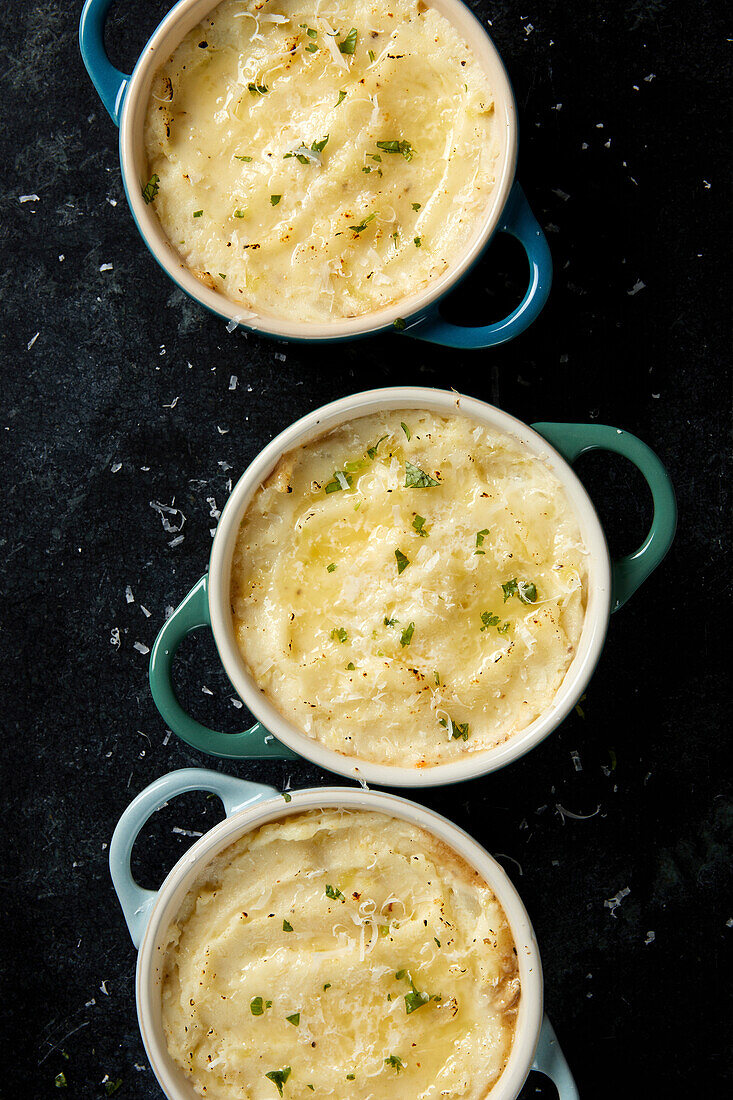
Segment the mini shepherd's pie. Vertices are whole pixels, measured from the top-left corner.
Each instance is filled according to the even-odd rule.
[[[520,993],[516,948],[502,908],[486,881],[450,848],[417,826],[380,813],[329,809],[306,811],[256,829],[232,844],[209,866],[187,896],[168,933],[162,976],[162,1021],[169,1052],[199,1094],[212,1100],[301,1100],[313,1096],[345,1100],[437,1100],[442,1097],[485,1100],[506,1065],[512,1045]]]
[[[142,180],[144,200],[153,204],[165,233],[187,267],[204,283],[242,307],[242,319],[250,312],[309,322],[324,322],[375,312],[427,287],[458,259],[491,203],[501,155],[501,134],[487,77],[470,48],[447,19],[420,0],[333,0],[225,0],[188,34],[154,77],[145,123],[146,178]]]
[[[232,562],[231,599],[235,637],[247,667],[261,693],[305,735],[344,755],[376,763],[413,767],[435,766],[499,745],[537,719],[551,704],[574,657],[582,631],[587,595],[587,555],[577,517],[556,474],[516,439],[461,415],[442,416],[412,409],[357,418],[286,454],[249,503],[241,523]]]

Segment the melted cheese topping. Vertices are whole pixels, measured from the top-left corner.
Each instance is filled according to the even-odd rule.
[[[309,322],[351,317],[381,309],[426,286],[458,258],[491,199],[499,150],[499,133],[487,79],[469,48],[446,19],[417,0],[317,3],[312,0],[226,0],[187,35],[155,78],[146,117],[145,144],[150,174],[160,177],[155,207],[164,231],[186,264],[201,280],[247,310]],[[351,28],[357,30],[353,53],[340,52],[339,43],[348,45]]]
[[[348,1100],[394,1100],[395,1096],[435,1100],[440,1097],[482,1100],[501,1074],[511,1049],[519,992],[516,952],[503,910],[486,882],[449,848],[418,827],[379,813],[316,809],[256,829],[226,849],[187,898],[169,933],[162,988],[162,1020],[170,1054],[188,1075],[197,1093],[213,1100],[274,1100],[279,1088],[267,1074],[288,1069],[283,1089],[287,1100],[316,1096]]]
[[[359,418],[285,456],[271,478],[257,492],[242,520],[232,564],[231,598],[237,642],[253,678],[280,711],[312,738],[341,753],[367,761],[404,766],[428,767],[493,747],[525,728],[548,708],[561,685],[580,639],[586,603],[586,552],[575,515],[556,476],[515,439],[460,416],[441,417],[414,409]],[[437,485],[405,486],[411,480],[427,474]]]

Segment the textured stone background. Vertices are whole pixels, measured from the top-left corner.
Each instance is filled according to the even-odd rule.
[[[234,333],[183,298],[150,259],[132,224],[121,189],[114,130],[82,68],[75,39],[80,1],[16,2],[0,8],[4,64],[0,102],[4,503],[2,521],[4,815],[2,928],[7,949],[2,1096],[55,1096],[54,1076],[64,1069],[70,1097],[104,1096],[104,1075],[124,1081],[118,1096],[158,1097],[137,1033],[133,988],[135,956],[108,878],[106,845],[123,807],[149,780],[182,765],[212,764],[166,734],[148,693],[146,655],[164,616],[206,569],[213,523],[207,498],[224,505],[228,463],[235,478],[271,436],[315,405],[358,389],[397,382],[451,386],[493,401],[521,418],[608,422],[636,432],[656,448],[674,476],[681,506],[678,539],[666,563],[611,624],[607,645],[583,706],[540,748],[502,773],[460,787],[426,791],[423,801],[449,815],[499,856],[529,906],[544,956],[547,1005],[585,1098],[710,1096],[729,1065],[722,964],[733,908],[727,886],[731,829],[728,681],[720,657],[729,582],[721,550],[726,531],[725,435],[729,422],[726,147],[724,7],[713,0],[538,0],[471,3],[491,29],[515,83],[522,125],[520,177],[551,242],[557,272],[550,303],[535,327],[513,344],[489,353],[449,353],[393,335],[327,348],[289,347]],[[638,475],[625,462],[595,455],[579,464],[618,554],[638,543],[649,517],[649,497]],[[203,830],[219,816],[215,803],[189,795],[159,814],[138,845],[135,866],[151,887],[191,841],[172,829]],[[187,643],[178,668],[181,690],[199,717],[235,730],[241,721],[209,640],[200,637]],[[451,312],[471,320],[497,315],[516,298],[525,274],[520,256],[498,244]],[[118,0],[108,34],[113,57],[128,70],[167,5],[159,0]],[[333,778],[304,764],[225,765],[227,770],[276,784],[327,784]],[[150,501],[173,502],[186,514],[185,541],[173,549]],[[603,903],[627,886],[630,891],[614,915]],[[524,1096],[553,1095],[533,1078]],[[564,819],[556,804],[581,815],[599,812],[587,820]]]

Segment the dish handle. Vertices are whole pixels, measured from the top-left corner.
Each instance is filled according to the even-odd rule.
[[[109,864],[113,885],[122,909],[134,946],[139,948],[159,891],[142,889],[133,877],[130,862],[134,843],[151,816],[172,798],[189,791],[208,791],[218,796],[222,802],[227,818],[256,803],[278,796],[274,788],[204,769],[189,768],[172,772],[158,779],[142,791],[130,804],[119,819],[110,844]]]
[[[177,700],[172,682],[172,667],[176,652],[183,639],[194,630],[211,626],[208,595],[208,574],[205,574],[188,594],[164,624],[157,637],[150,656],[149,678],[152,695],[156,706],[168,727],[185,742],[199,751],[219,757],[243,759],[298,759],[297,755],[279,742],[258,722],[248,729],[232,735],[214,731],[188,715]]]
[[[101,99],[113,122],[118,126],[124,96],[130,77],[116,69],[109,60],[104,45],[104,30],[108,12],[114,0],[86,0],[83,7],[79,27],[79,39],[82,58],[93,83]]]
[[[550,1078],[557,1089],[559,1100],[579,1100],[579,1093],[568,1064],[562,1051],[549,1018],[545,1015],[542,1023],[537,1050],[532,1068]]]
[[[677,513],[675,493],[669,474],[655,452],[637,437],[620,429],[600,424],[536,423],[531,426],[544,438],[570,463],[587,451],[600,449],[623,455],[635,465],[646,481],[652,494],[653,506],[652,522],[645,540],[636,551],[612,562],[612,591],[611,610],[615,611],[622,607],[663,559],[671,546],[676,531]]]
[[[443,346],[464,349],[485,349],[508,341],[519,335],[535,321],[547,301],[552,281],[552,259],[547,241],[519,183],[515,181],[496,231],[513,235],[523,246],[529,262],[529,286],[521,303],[503,320],[484,326],[460,326],[447,321],[437,312],[430,317],[408,325],[404,330],[405,335]]]

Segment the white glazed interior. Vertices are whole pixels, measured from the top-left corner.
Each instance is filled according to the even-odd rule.
[[[218,824],[193,845],[170,872],[160,890],[139,950],[136,978],[136,995],[140,1030],[150,1063],[168,1100],[201,1100],[168,1053],[161,1023],[161,968],[164,958],[166,933],[186,894],[210,862],[226,847],[256,827],[306,810],[342,806],[348,809],[366,809],[409,821],[443,840],[486,880],[504,909],[516,945],[522,994],[513,1045],[507,1066],[491,1093],[491,1100],[516,1100],[534,1059],[543,1012],[543,990],[541,964],[534,932],[521,899],[501,866],[470,836],[442,816],[395,795],[342,788],[328,788],[294,792],[288,805],[279,796],[243,811]]]
[[[308,323],[250,312],[201,283],[186,267],[166,236],[158,220],[153,204],[145,206],[140,189],[147,177],[144,143],[144,121],[152,80],[159,65],[170,56],[185,35],[217,4],[220,0],[181,0],[162,21],[143,50],[127,88],[120,124],[120,160],[127,197],[139,229],[154,257],[168,274],[185,292],[224,319],[243,321],[249,328],[286,338],[323,340],[348,338],[366,334],[392,324],[396,318],[421,315],[459,280],[479,255],[497,226],[514,178],[517,154],[516,106],[508,76],[495,46],[480,23],[460,0],[427,0],[429,4],[446,17],[469,44],[489,78],[494,95],[496,116],[500,123],[500,169],[490,203],[481,219],[477,223],[460,260],[427,288],[385,309],[354,318],[324,323]]]
[[[394,387],[350,396],[318,409],[290,426],[263,449],[238,481],[222,513],[212,548],[209,572],[209,603],[213,634],[226,671],[234,687],[249,709],[276,737],[300,755],[322,767],[343,775],[384,786],[425,787],[464,780],[497,770],[530,750],[558,726],[584,692],[604,644],[610,610],[611,577],[609,556],[604,533],[590,499],[569,465],[544,439],[519,420],[479,400],[443,390],[414,387]],[[582,633],[575,657],[550,708],[534,722],[497,747],[446,764],[420,769],[372,763],[343,755],[306,736],[263,695],[247,669],[236,642],[229,595],[232,559],[241,519],[253,495],[287,451],[311,441],[345,421],[380,411],[411,408],[424,409],[444,415],[459,413],[510,434],[554,470],[576,512],[588,552],[588,600]]]

